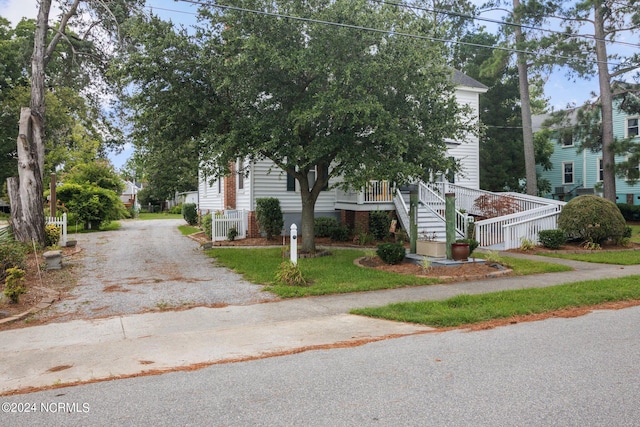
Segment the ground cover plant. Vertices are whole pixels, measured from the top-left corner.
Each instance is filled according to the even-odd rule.
[[[522,315],[540,314],[570,308],[590,306],[607,302],[640,300],[640,276],[630,276],[624,278],[587,281],[549,287],[518,290],[476,295],[461,295],[442,301],[428,301],[395,303],[383,307],[355,309],[350,313],[391,320],[428,325],[435,327],[454,327]]]

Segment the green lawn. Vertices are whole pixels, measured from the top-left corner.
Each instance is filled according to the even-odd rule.
[[[310,286],[302,287],[279,285],[274,284],[275,280],[275,275],[283,259],[281,248],[217,248],[206,251],[208,255],[216,258],[219,263],[240,273],[250,282],[267,285],[264,289],[285,298],[364,291],[433,284],[438,283],[436,279],[421,278],[359,267],[354,264],[355,259],[364,256],[364,251],[347,249],[332,249],[332,255],[323,257],[298,259],[298,265],[305,278],[310,282]]]
[[[566,253],[544,252],[536,253],[539,255],[556,258],[570,259],[572,260],[596,263],[612,264],[619,265],[633,265],[640,264],[640,251],[627,250],[619,251],[609,251],[595,250],[587,253]]]
[[[189,235],[200,232],[200,228],[193,226],[185,225],[181,225],[177,227],[182,234],[183,235]]]
[[[416,286],[440,283],[439,279],[429,278],[422,278],[359,267],[354,264],[354,260],[365,255],[365,250],[345,249],[332,249],[332,256],[297,260],[304,277],[312,284],[307,287],[299,287],[275,284],[275,275],[283,259],[281,248],[215,248],[207,251],[208,255],[217,259],[220,264],[243,274],[246,279],[254,283],[268,285],[265,289],[285,298],[387,289],[409,286]],[[521,275],[572,270],[571,268],[557,264],[524,260],[508,257],[502,257],[501,261],[513,268],[516,275]]]
[[[640,300],[640,276],[630,276],[625,278],[588,281],[545,288],[508,291],[476,295],[462,295],[442,301],[403,302],[375,308],[354,309],[350,313],[385,319],[427,325],[437,327],[452,327],[476,323],[496,319],[501,319],[519,315],[538,314],[573,307],[589,306],[606,302],[636,300]]]
[[[513,269],[515,275],[521,276],[525,275],[547,273],[569,271],[573,268],[564,265],[548,262],[539,262],[518,258],[493,254],[494,253],[478,253],[474,252],[473,256],[479,258],[487,259],[498,263]]]
[[[155,213],[148,213],[144,212],[146,213],[139,213],[137,219],[144,220],[167,219],[181,219],[183,218],[181,214],[171,214],[163,212]]]

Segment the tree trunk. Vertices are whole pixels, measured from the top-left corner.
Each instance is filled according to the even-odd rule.
[[[309,191],[304,191],[301,187],[302,216],[301,233],[302,241],[301,250],[310,253],[315,253],[316,250],[315,245],[315,232],[314,228],[315,208],[316,197],[314,197],[313,193]]]
[[[44,202],[43,194],[42,173],[39,158],[39,149],[36,142],[36,134],[41,132],[38,118],[32,116],[30,108],[22,108],[19,125],[19,134],[17,142],[18,156],[18,178],[11,178],[7,179],[8,190],[11,206],[11,223],[15,239],[21,242],[28,243],[33,239],[41,245],[45,245],[45,226],[43,206]]]
[[[526,187],[526,194],[537,196],[537,182],[536,165],[534,143],[532,125],[530,97],[528,75],[528,68],[525,55],[518,50],[516,54],[519,79],[519,85],[521,105],[521,110],[523,137],[525,167]],[[515,29],[516,49],[524,42],[524,38],[520,25],[520,21],[517,10],[520,5],[519,0],[513,0],[513,6],[515,17]]]
[[[34,240],[41,245],[45,245],[43,183],[44,155],[45,97],[45,79],[46,51],[47,47],[46,40],[51,0],[41,0],[36,25],[34,40],[34,49],[31,61],[32,72],[31,99],[31,108],[23,108],[21,112],[17,144],[18,160],[18,181],[14,178],[8,180],[11,208],[11,220],[14,236],[17,240],[25,243]]]
[[[602,1],[594,1],[594,31],[599,82],[602,123],[601,127],[602,135],[603,182],[603,194],[604,198],[616,203],[615,156],[613,150],[613,98],[611,88],[611,80],[607,64],[607,51],[605,41],[605,35],[603,9]]]

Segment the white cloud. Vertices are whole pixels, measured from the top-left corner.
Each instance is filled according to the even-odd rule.
[[[36,19],[38,8],[37,0],[0,0],[0,16],[1,16],[7,19],[15,26],[23,17]]]

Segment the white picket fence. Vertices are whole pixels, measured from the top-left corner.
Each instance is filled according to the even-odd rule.
[[[67,214],[63,213],[61,217],[45,217],[45,224],[54,224],[61,228],[61,234],[59,244],[59,246],[66,246],[67,242]]]
[[[248,216],[249,212],[245,210],[227,210],[221,214],[217,213],[212,215],[212,241],[228,240],[228,233],[231,228],[235,228],[237,232],[236,240],[246,238],[248,226]]]

